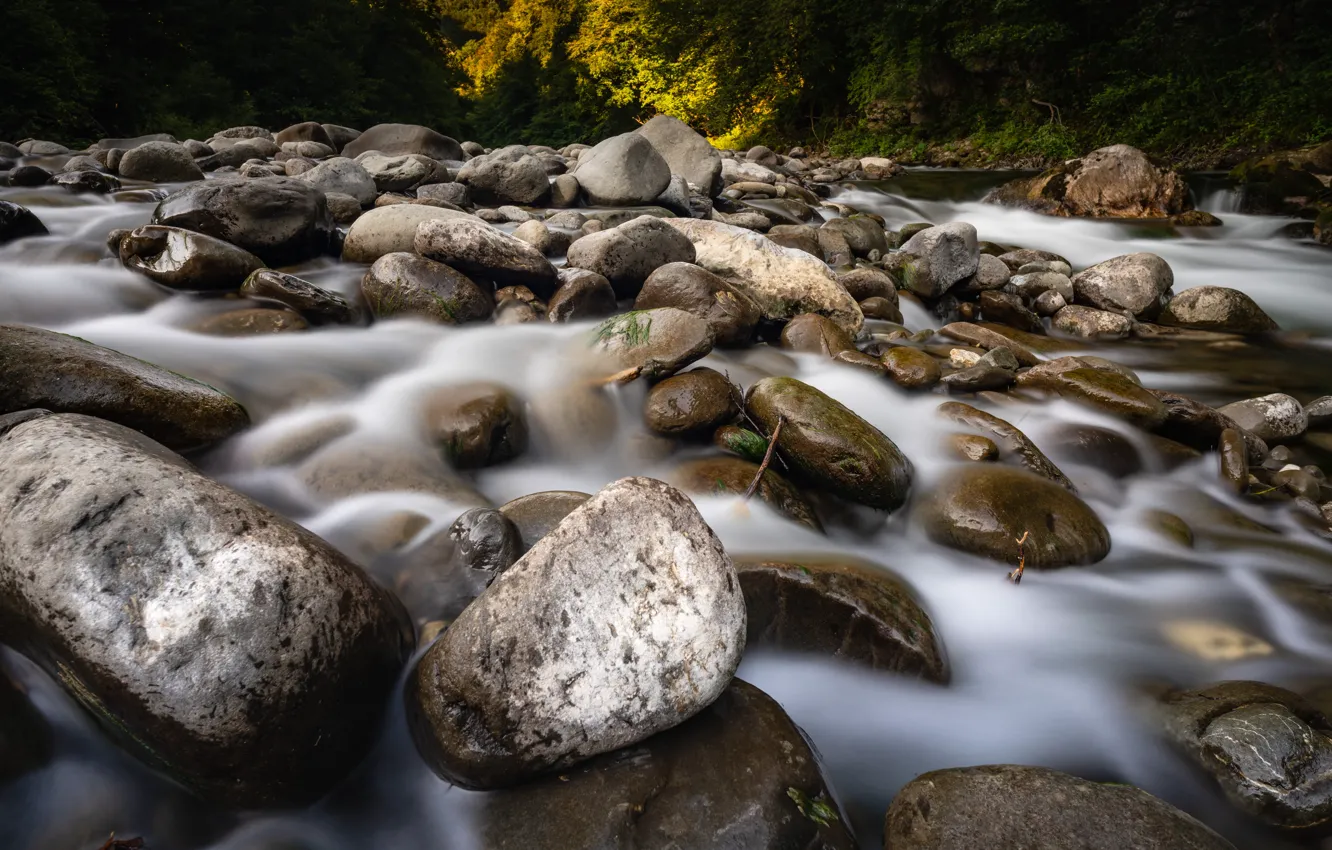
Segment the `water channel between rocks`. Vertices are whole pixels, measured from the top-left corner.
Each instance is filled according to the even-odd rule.
[[[1332,546],[1291,522],[1288,508],[1255,506],[1223,491],[1211,455],[1168,472],[1151,466],[1119,480],[1062,455],[1056,429],[1072,421],[1114,429],[1136,443],[1142,435],[1083,408],[1057,403],[1026,408],[1013,421],[1061,465],[1109,528],[1114,549],[1099,565],[1030,574],[1019,587],[1004,581],[1008,567],[938,547],[896,515],[869,536],[835,525],[824,538],[739,499],[701,498],[699,508],[732,554],[798,557],[842,553],[888,566],[914,584],[934,620],[953,667],[952,684],[943,688],[813,658],[751,652],[738,674],[774,697],[809,736],[865,848],[881,846],[882,815],[899,787],[923,771],[974,764],[1031,763],[1140,786],[1208,823],[1241,848],[1280,848],[1279,839],[1249,831],[1210,784],[1169,748],[1139,710],[1137,693],[1155,683],[1192,687],[1223,679],[1255,679],[1286,685],[1332,676],[1332,633],[1282,603],[1263,578],[1275,572],[1332,581]],[[109,230],[148,223],[153,207],[45,190],[0,189],[0,196],[34,208],[53,234],[0,249],[0,319],[61,330],[210,383],[245,403],[258,425],[202,461],[204,471],[297,519],[356,558],[358,544],[405,510],[426,519],[418,540],[451,523],[464,506],[427,494],[358,494],[319,511],[311,508],[291,467],[268,465],[281,439],[316,422],[350,416],[353,451],[417,439],[413,412],[428,389],[460,381],[497,381],[530,399],[564,391],[569,343],[590,325],[441,327],[410,321],[240,339],[204,336],[179,329],[218,304],[196,298],[166,298],[152,284],[115,265],[96,264]],[[1004,174],[916,170],[885,184],[843,184],[832,200],[884,216],[891,230],[910,222],[967,221],[987,240],[1059,252],[1077,268],[1123,254],[1148,250],[1168,260],[1177,292],[1206,283],[1244,291],[1288,330],[1308,330],[1314,339],[1300,346],[1261,343],[1239,351],[1129,342],[1085,346],[1136,370],[1145,386],[1181,391],[1213,405],[1280,390],[1306,401],[1332,391],[1332,320],[1332,253],[1278,235],[1286,220],[1235,214],[1226,191],[1195,177],[1200,206],[1223,216],[1223,227],[1172,232],[1150,226],[1049,218],[977,202]],[[82,847],[111,831],[159,837],[150,847],[477,848],[473,819],[478,796],[435,779],[416,755],[397,704],[371,760],[339,790],[307,811],[239,817],[206,809],[107,744],[70,700],[30,664],[11,654],[16,669],[58,731],[56,762],[0,791],[0,821],[10,848]],[[791,374],[835,397],[884,432],[911,458],[923,489],[955,463],[942,447],[937,395],[909,395],[887,381],[813,356],[780,354],[761,346],[741,352],[716,351],[701,362],[746,385],[767,374]],[[475,487],[495,503],[551,488],[591,492],[624,475],[664,475],[673,462],[654,452],[638,416],[644,390],[632,383],[617,390],[618,420],[609,443],[538,444],[517,461],[478,472]],[[1179,625],[1197,621],[1235,627],[1253,638],[1224,658],[1202,657],[1178,641]],[[364,268],[323,260],[294,271],[344,295],[354,292]],[[1145,517],[1161,508],[1188,521],[1197,541],[1187,549],[1155,531]],[[1218,503],[1278,530],[1276,534],[1237,530],[1216,522]],[[938,326],[938,320],[904,304],[909,330]]]

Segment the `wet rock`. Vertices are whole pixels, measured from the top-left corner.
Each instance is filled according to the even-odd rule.
[[[305,460],[296,470],[296,477],[318,504],[325,505],[362,494],[398,492],[430,494],[452,503],[469,507],[490,507],[489,502],[470,485],[447,466],[437,453],[413,442],[372,442],[353,436],[327,445]]]
[[[690,263],[671,263],[658,268],[650,275],[636,298],[634,308],[640,310],[668,307],[675,307],[704,319],[713,331],[715,344],[720,347],[741,347],[750,343],[761,315],[760,307],[747,294],[711,272]]]
[[[823,255],[817,235],[818,231],[807,225],[775,225],[767,233],[769,240],[783,247],[800,250],[822,260]]]
[[[1202,286],[1189,289],[1173,297],[1161,313],[1160,323],[1194,329],[1246,334],[1258,334],[1279,330],[1278,325],[1247,295],[1237,290],[1213,286]]]
[[[1158,398],[1128,378],[1116,372],[1092,368],[1080,368],[1059,373],[1038,386],[1050,389],[1066,399],[1089,406],[1150,431],[1160,427],[1170,414],[1167,408]]]
[[[798,563],[763,561],[742,561],[735,564],[745,598],[748,620],[747,647],[770,646],[787,651],[821,653],[864,664],[873,668],[947,684],[950,677],[947,661],[931,620],[908,585],[895,574],[877,565],[848,562],[824,562],[803,560]]]
[[[1054,429],[1051,435],[1052,450],[1059,459],[1094,468],[1115,478],[1123,478],[1142,472],[1143,460],[1135,444],[1119,432],[1112,429],[1078,423],[1065,423]]]
[[[898,385],[908,390],[927,389],[940,381],[941,369],[937,360],[924,351],[906,346],[896,346],[885,352],[881,359],[889,377]]]
[[[886,298],[875,297],[858,302],[863,316],[867,319],[878,319],[898,324],[903,321],[902,314],[895,298],[892,302]]]
[[[9,171],[9,186],[14,187],[32,187],[43,186],[50,182],[52,176],[51,172],[39,166],[33,165],[21,165]],[[11,202],[2,202],[6,204]]]
[[[978,238],[974,226],[963,222],[953,222],[923,230],[913,236],[901,246],[901,251],[919,257],[907,279],[908,288],[925,298],[937,298],[954,285],[977,273],[979,262]]]
[[[797,847],[824,850],[852,850],[856,845],[820,771],[818,759],[805,737],[776,702],[748,683],[736,679],[709,708],[681,726],[572,770],[485,798],[479,828],[485,847],[521,847],[533,850],[619,850],[627,845],[642,850],[734,847],[749,850],[784,850]]]
[[[720,155],[705,138],[679,119],[666,115],[657,115],[644,124],[635,132],[646,139],[663,159],[672,173],[699,187],[701,191],[709,197],[715,197],[722,188],[722,165]]]
[[[460,324],[489,318],[494,310],[494,302],[488,294],[468,277],[449,266],[411,253],[390,253],[376,260],[362,279],[361,289],[365,302],[375,317],[381,319],[399,316],[417,316],[444,324]]]
[[[724,456],[697,459],[680,464],[670,475],[671,483],[688,493],[699,496],[744,496],[758,475],[759,462],[737,457]],[[822,533],[823,528],[813,508],[796,487],[770,466],[765,470],[754,495],[775,512],[814,531]]]
[[[49,231],[37,216],[24,206],[8,201],[0,200],[0,245],[28,237],[48,235]]]
[[[1008,282],[1012,274],[1008,266],[997,257],[989,254],[981,253],[978,260],[977,270],[975,275],[957,286],[958,291],[967,293],[997,290],[1003,288]]]
[[[418,154],[436,160],[462,161],[466,159],[459,144],[453,139],[428,128],[418,125],[388,123],[372,126],[344,146],[342,152],[344,156],[354,158],[368,151],[377,151],[383,154],[394,155]]]
[[[857,333],[863,323],[863,317],[855,301],[823,262],[800,251],[780,247],[759,234],[718,222],[686,219],[669,219],[666,223],[684,233],[694,245],[699,266],[724,277],[736,288],[748,295],[760,307],[763,317],[775,322],[784,322],[802,313],[818,313],[832,319],[850,333]]]
[[[619,226],[586,236],[576,241],[568,250],[568,265],[599,273],[609,280],[618,297],[625,298],[636,296],[649,276],[657,269],[670,263],[693,263],[696,257],[695,248],[688,238],[657,217],[643,216]]]
[[[422,657],[408,678],[406,703],[414,740],[431,769],[455,784],[476,788],[503,788],[636,742],[679,724],[714,701],[730,682],[744,649],[745,610],[734,570],[719,541],[686,496],[661,482],[639,477],[613,482],[573,512],[485,591]]]
[[[985,202],[1026,208],[1046,215],[1117,218],[1163,218],[1189,210],[1192,206],[1187,187],[1176,172],[1156,168],[1140,150],[1121,144],[1099,149],[1081,158],[1065,162],[1033,178],[1024,178],[1008,183],[986,196]]]
[[[475,508],[462,513],[449,529],[448,535],[454,546],[457,560],[478,592],[489,585],[501,574],[515,563],[523,553],[521,537],[515,525],[497,509]]]
[[[1017,342],[994,331],[969,322],[953,322],[939,329],[938,333],[942,336],[961,341],[983,349],[990,350],[1001,347],[1008,349],[1020,366],[1035,366],[1041,362],[1032,351]]]
[[[347,262],[372,263],[388,253],[414,251],[416,232],[421,223],[434,220],[463,219],[474,220],[468,213],[425,205],[402,204],[375,208],[357,218],[347,233],[342,252],[342,259]]]
[[[353,321],[356,312],[342,296],[324,289],[293,275],[269,269],[261,269],[251,273],[240,288],[240,294],[253,298],[266,299],[280,302],[299,313],[313,324],[344,324]]]
[[[617,300],[610,282],[602,275],[581,269],[563,268],[558,270],[560,285],[549,301],[547,312],[549,320],[553,322],[564,322],[600,318],[614,314],[617,308]]]
[[[220,239],[180,228],[146,224],[126,234],[118,243],[120,261],[126,268],[139,273],[164,286],[183,291],[236,291],[253,272],[264,267],[263,261],[251,253]]]
[[[966,434],[954,434],[949,436],[946,444],[948,449],[957,457],[964,460],[975,462],[988,462],[998,460],[999,456],[999,448],[992,440],[978,435]]]
[[[868,257],[876,250],[880,256],[888,250],[885,233],[882,226],[878,221],[863,215],[854,215],[846,218],[835,218],[827,221],[820,227],[820,231],[836,231],[842,235],[851,251],[856,257]]]
[[[1226,429],[1221,432],[1217,448],[1219,455],[1219,472],[1228,489],[1237,494],[1242,494],[1247,488],[1249,477],[1245,443],[1239,432],[1233,429]]]
[[[931,540],[944,546],[1016,565],[1017,539],[1029,532],[1025,547],[1027,567],[1040,569],[1094,563],[1103,559],[1110,551],[1110,534],[1093,511],[1069,490],[1026,470],[995,464],[968,464],[954,471],[925,496],[912,513]]]
[[[1033,309],[1039,316],[1048,317],[1053,317],[1066,307],[1068,303],[1064,295],[1055,290],[1047,290],[1035,298],[1033,302]]]
[[[1045,329],[1039,316],[1029,309],[1021,297],[1014,293],[999,291],[987,291],[980,294],[979,305],[986,321],[998,323],[1032,333],[1040,333]]]
[[[838,280],[856,302],[862,302],[867,299],[877,297],[886,299],[895,305],[898,303],[898,296],[893,278],[887,273],[873,267],[858,267],[852,270],[838,274]]]
[[[701,368],[667,378],[649,389],[644,408],[644,419],[648,428],[655,433],[670,437],[708,437],[719,427],[733,422],[739,415],[739,391],[725,376],[711,369]]]
[[[575,491],[542,491],[517,498],[501,506],[498,510],[512,522],[519,532],[522,554],[528,550],[549,533],[572,511],[591,498],[591,494]]]
[[[745,400],[745,408],[750,417],[769,434],[773,433],[780,416],[785,421],[777,446],[781,455],[793,473],[834,494],[855,502],[888,511],[894,510],[904,504],[911,482],[912,464],[891,441],[873,426],[840,403],[816,389],[792,378],[774,377],[762,379],[750,387]]]
[[[943,376],[942,382],[949,391],[954,392],[971,393],[1002,390],[1013,384],[1015,380],[1014,371],[993,365],[977,363],[979,364]]]
[[[472,277],[493,281],[499,285],[526,285],[541,297],[549,297],[558,285],[558,277],[551,263],[535,248],[475,218],[428,219],[418,226],[414,243],[416,251],[424,257],[444,263]]]
[[[1235,850],[1232,845],[1195,819],[1140,789],[1128,785],[1088,781],[1042,767],[1011,765],[987,765],[933,771],[919,776],[901,789],[889,808],[885,822],[885,847],[894,850],[970,850],[982,848],[1079,848],[1083,850],[1118,850],[1130,847],[1142,850]]]
[[[593,348],[607,354],[621,370],[635,369],[640,377],[651,379],[668,376],[706,355],[712,350],[713,336],[707,322],[685,311],[669,307],[633,311],[614,317],[600,324],[594,333]]]
[[[378,194],[376,182],[361,164],[354,160],[344,157],[336,157],[326,160],[305,171],[299,175],[299,179],[327,193],[338,193],[352,196],[363,207],[373,204]]]
[[[118,165],[119,174],[126,179],[163,183],[203,180],[203,173],[188,150],[182,145],[166,141],[150,141],[126,150]]]
[[[1071,280],[1068,276],[1061,273],[1042,271],[1015,275],[1010,279],[1009,283],[1013,291],[1029,301],[1033,300],[1041,294],[1048,291],[1056,291],[1068,302],[1073,302],[1075,295],[1074,288]]]
[[[480,203],[495,204],[514,204],[527,206],[536,204],[548,195],[550,187],[545,168],[541,161],[519,145],[474,158],[466,163],[457,175],[457,180],[468,187],[470,195]]]
[[[815,314],[802,314],[795,317],[783,327],[780,337],[781,346],[790,350],[832,357],[844,351],[855,351],[855,346],[850,336],[839,326],[831,320],[823,316]]]
[[[245,180],[213,180],[194,183],[165,198],[154,211],[152,223],[186,229],[229,242],[254,254],[270,265],[292,264],[317,256],[329,249],[335,228],[322,191],[296,178],[276,177]]]
[[[1280,393],[1268,395],[1232,403],[1221,407],[1218,412],[1232,420],[1241,428],[1264,440],[1285,440],[1300,437],[1308,428],[1308,416],[1296,398]]]
[[[1052,327],[1057,330],[1077,337],[1093,339],[1125,339],[1132,333],[1133,323],[1131,319],[1118,313],[1074,305],[1062,307],[1052,318]]]
[[[998,259],[1005,263],[1012,272],[1017,273],[1023,266],[1035,262],[1058,262],[1069,265],[1066,259],[1057,254],[1046,251],[1031,249],[1016,249],[998,255]]]
[[[121,188],[121,183],[116,177],[93,170],[81,170],[72,172],[56,174],[52,179],[50,183],[61,187],[72,193],[79,194],[89,193],[94,194],[107,194],[117,191]]]
[[[189,450],[217,443],[249,425],[248,415],[236,401],[211,387],[137,359],[63,334],[15,325],[0,325],[0,414],[42,407],[57,413],[78,413],[105,419],[139,431],[175,450]]]
[[[453,467],[461,469],[481,468],[512,460],[527,450],[529,433],[523,401],[506,387],[492,383],[476,382],[443,387],[431,393],[425,402],[422,415],[429,438],[441,447],[443,456]]]
[[[1262,462],[1268,451],[1266,443],[1243,427],[1228,415],[1180,394],[1161,390],[1146,390],[1164,404],[1167,410],[1167,419],[1155,430],[1159,434],[1202,451],[1211,451],[1217,448],[1222,433],[1228,429],[1236,430],[1244,438],[1250,461],[1255,464]]]
[[[1040,476],[1057,483],[1071,491],[1075,490],[1073,484],[1062,472],[1022,431],[1006,421],[969,405],[955,401],[941,404],[937,411],[942,417],[964,427],[985,432],[1000,446],[1005,456],[1010,456],[1022,467]]]
[[[629,206],[649,203],[659,196],[668,186],[671,174],[669,165],[647,137],[635,132],[608,138],[580,156],[574,174],[582,190],[592,204],[612,206]]]
[[[1174,279],[1173,272],[1167,262],[1156,254],[1136,253],[1116,257],[1089,267],[1072,278],[1076,302],[1109,311],[1131,313],[1135,316],[1149,318],[1159,310],[1163,298],[1173,285]]]
[[[1235,681],[1222,683],[1194,691],[1173,691],[1162,696],[1160,710],[1169,738],[1212,775],[1234,806],[1269,825],[1292,830],[1320,828],[1332,814],[1332,798],[1324,778],[1332,765],[1332,726],[1315,707],[1291,691],[1258,682]]]
[[[243,808],[311,803],[344,777],[366,755],[410,644],[410,628],[396,602],[334,549],[297,525],[194,471],[184,460],[133,431],[84,416],[54,415],[24,423],[0,438],[1,552],[5,637],[53,674],[126,748],[208,799]]]
[[[310,326],[299,314],[283,309],[249,308],[221,313],[193,323],[189,329],[197,333],[215,336],[236,337],[253,336],[305,330]]]

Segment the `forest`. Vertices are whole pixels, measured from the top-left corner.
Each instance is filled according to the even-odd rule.
[[[1314,0],[1233,3],[1208,0],[514,0],[240,0],[223,4],[192,0],[8,0],[6,49],[0,53],[0,138],[51,138],[74,142],[152,132],[204,138],[221,127],[252,123],[274,128],[312,119],[358,127],[381,121],[419,122],[485,144],[591,142],[660,113],[675,114],[723,146],[798,144],[838,153],[919,158],[930,146],[944,144],[991,159],[1061,159],[1109,142],[1126,142],[1172,160],[1320,141],[1332,135],[1332,7]]]

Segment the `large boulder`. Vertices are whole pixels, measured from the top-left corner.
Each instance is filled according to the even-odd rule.
[[[931,227],[916,233],[900,249],[916,258],[908,267],[904,276],[908,288],[924,298],[938,298],[954,285],[975,275],[979,266],[980,253],[977,233],[973,225],[962,222],[952,222],[947,224]]]
[[[0,436],[0,639],[38,662],[127,749],[209,800],[236,807],[291,806],[314,801],[342,779],[367,753],[411,642],[411,630],[398,603],[337,551],[305,529],[196,471],[183,459],[132,430],[101,420],[66,414],[32,418]]]
[[[668,225],[681,231],[694,245],[697,265],[722,277],[757,303],[766,319],[776,322],[785,322],[802,313],[815,313],[829,317],[849,333],[856,334],[862,326],[864,318],[857,304],[825,263],[800,250],[781,247],[760,234],[741,228],[712,221],[689,219],[665,219]]]
[[[119,174],[126,179],[163,183],[170,182],[189,182],[203,179],[203,173],[187,149],[182,145],[166,141],[149,141],[125,151],[118,167]]]
[[[324,126],[316,122],[308,121],[292,125],[274,134],[274,141],[279,145],[290,143],[312,142],[325,145],[336,150],[335,145]]]
[[[647,138],[637,133],[627,133],[607,139],[581,155],[574,173],[589,202],[596,205],[619,206],[649,204],[666,189],[670,181],[671,171],[666,161]]]
[[[536,248],[474,217],[460,217],[425,220],[418,226],[413,247],[421,255],[446,264],[478,280],[489,280],[500,286],[527,286],[540,297],[549,297],[559,284],[558,277],[553,265]]]
[[[380,192],[403,192],[429,179],[433,179],[441,172],[446,173],[435,161],[418,154],[394,155],[387,155],[377,151],[371,151],[358,155],[355,160],[367,173],[372,179],[376,190]]]
[[[550,186],[543,162],[520,147],[502,149],[492,154],[475,157],[464,165],[456,179],[468,187],[471,197],[480,203],[534,205],[548,195]]]
[[[1154,166],[1143,152],[1126,145],[1114,145],[1093,152],[1082,158],[1066,162],[1035,177],[1016,180],[997,189],[985,198],[986,202],[1023,207],[1046,215],[1121,218],[1163,218],[1192,210],[1188,187],[1177,173]]]
[[[251,252],[270,265],[294,264],[320,255],[329,249],[335,226],[327,205],[324,192],[296,178],[271,177],[245,180],[205,181],[192,184],[161,200],[154,212],[151,223],[183,228],[221,239]]]
[[[239,432],[249,424],[248,414],[235,400],[211,387],[124,354],[64,334],[16,325],[0,325],[0,415],[34,408],[94,416],[135,429],[175,450],[189,450],[211,445]]]
[[[146,224],[126,234],[119,242],[119,259],[126,268],[141,273],[157,283],[174,289],[188,291],[237,291],[251,273],[264,267],[264,262],[251,253],[220,239],[180,228]]]
[[[447,265],[410,253],[388,253],[373,264],[362,279],[361,289],[365,303],[377,319],[413,316],[444,324],[458,324],[490,318],[495,306],[493,297],[466,276]]]
[[[468,213],[425,205],[409,204],[395,204],[366,211],[353,222],[344,240],[341,257],[345,262],[370,263],[389,253],[414,251],[417,228],[422,222],[447,219],[476,219]]]
[[[715,345],[722,347],[743,347],[750,344],[762,314],[758,304],[746,293],[709,271],[691,263],[680,262],[663,265],[649,275],[635,301],[635,310],[674,307],[692,313],[707,321],[713,332]]]
[[[5,200],[0,200],[0,246],[25,237],[47,235],[49,231],[36,214],[24,206]]]
[[[769,435],[774,433],[780,419],[783,424],[777,443],[779,453],[793,474],[840,497],[886,511],[896,510],[906,501],[913,474],[912,464],[893,442],[872,425],[839,402],[813,387],[790,377],[769,377],[754,383],[746,394],[745,409],[750,418]]]
[[[695,248],[688,238],[659,218],[651,216],[641,216],[622,225],[585,236],[573,243],[568,250],[567,261],[570,266],[595,272],[608,279],[618,297],[627,298],[637,295],[650,275],[659,268],[670,263],[693,263],[696,257]]]
[[[1213,286],[1200,286],[1186,290],[1170,299],[1159,318],[1160,323],[1194,329],[1245,334],[1259,334],[1279,330],[1277,323],[1269,316],[1245,293],[1229,288]]]
[[[364,207],[373,204],[377,195],[376,182],[363,166],[356,161],[345,157],[334,157],[321,162],[309,170],[299,174],[297,178],[327,193],[345,194],[354,198]]]
[[[919,776],[902,788],[889,807],[885,822],[885,847],[889,850],[1005,850],[1021,848],[1074,848],[1091,850],[1235,850],[1231,844],[1188,815],[1138,788],[1118,783],[1093,782],[1042,767],[1011,765],[985,765],[932,771]]]
[[[687,496],[657,480],[630,477],[611,484],[577,508],[474,601],[423,656],[407,679],[406,707],[417,747],[433,770],[455,784],[473,788],[504,788],[640,741],[683,722],[713,702],[729,685],[744,648],[745,609],[733,566],[718,540]]]
[[[457,141],[426,127],[418,125],[389,123],[376,125],[364,131],[355,139],[347,143],[341,151],[344,156],[354,158],[368,151],[377,151],[388,155],[419,154],[435,160],[464,161],[466,157]]]
[[[703,136],[675,117],[662,114],[654,117],[644,124],[635,132],[647,139],[666,162],[672,174],[682,176],[687,182],[696,186],[709,197],[713,197],[719,193],[722,187],[722,163],[720,154]]]
[[[1089,267],[1071,278],[1077,302],[1103,310],[1121,313],[1126,311],[1136,316],[1152,317],[1159,310],[1174,281],[1173,271],[1167,262],[1159,256],[1151,253],[1134,253],[1113,258]]]

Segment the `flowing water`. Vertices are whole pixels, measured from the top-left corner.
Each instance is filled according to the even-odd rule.
[[[769,555],[846,554],[890,567],[918,588],[953,665],[953,684],[939,688],[814,658],[751,652],[739,674],[773,696],[808,734],[864,847],[881,847],[882,815],[899,786],[928,769],[1001,762],[1047,765],[1091,778],[1134,783],[1192,813],[1245,849],[1297,846],[1252,830],[1160,737],[1142,708],[1143,692],[1160,685],[1194,686],[1222,679],[1253,678],[1291,686],[1332,675],[1332,632],[1279,601],[1266,580],[1276,573],[1332,582],[1332,547],[1291,518],[1289,507],[1242,503],[1219,486],[1213,456],[1168,471],[1145,450],[1143,471],[1119,480],[1063,453],[1057,428],[1073,421],[1113,428],[1144,449],[1142,435],[1077,406],[1057,404],[994,411],[1013,420],[1064,468],[1110,529],[1114,550],[1097,566],[1031,574],[1017,587],[1004,580],[1009,567],[936,547],[898,515],[883,522],[849,517],[820,536],[736,499],[701,499],[703,513],[732,553]],[[544,489],[594,490],[623,475],[663,475],[672,464],[639,423],[643,388],[633,385],[613,391],[610,405],[568,411],[580,399],[570,366],[587,326],[439,327],[408,321],[253,338],[204,337],[181,328],[236,301],[173,295],[101,258],[107,231],[148,222],[153,206],[43,190],[0,189],[0,197],[32,206],[53,234],[0,248],[0,318],[61,330],[160,364],[229,391],[250,409],[257,427],[199,461],[206,471],[297,519],[373,569],[386,531],[408,513],[422,526],[408,548],[447,526],[464,506],[444,494],[356,493],[329,505],[307,493],[289,445],[314,429],[343,419],[341,443],[352,450],[425,445],[418,407],[430,389],[462,381],[498,381],[556,412],[519,461],[479,472],[474,486],[494,503]],[[1244,347],[1120,343],[1095,346],[1096,352],[1134,367],[1148,386],[1185,391],[1214,404],[1281,389],[1306,401],[1332,391],[1332,253],[1279,236],[1284,220],[1237,215],[1228,188],[1206,175],[1193,180],[1202,206],[1225,217],[1224,227],[1173,232],[1161,227],[1052,219],[977,202],[1005,174],[918,170],[886,183],[842,186],[834,200],[883,215],[892,228],[914,221],[968,220],[986,240],[1057,251],[1078,267],[1133,251],[1155,251],[1173,266],[1177,290],[1207,283],[1246,291],[1291,333],[1282,342]],[[58,732],[56,760],[0,792],[0,821],[10,848],[94,848],[110,833],[145,836],[149,850],[193,847],[478,848],[471,822],[478,796],[435,780],[416,755],[395,704],[373,757],[345,785],[308,811],[241,815],[212,811],[114,750],[61,691],[21,658],[9,658]],[[759,347],[702,361],[745,384],[765,374],[792,374],[841,400],[892,438],[916,464],[918,492],[954,463],[940,445],[946,428],[931,415],[941,397],[904,394],[891,383],[836,364]],[[321,260],[295,271],[320,285],[351,295],[364,269]],[[1228,653],[1199,653],[1178,636],[1196,622],[1240,630]],[[1147,518],[1166,509],[1186,519],[1197,538],[1191,549],[1158,532]],[[939,324],[920,309],[907,309],[911,330]],[[1236,513],[1269,527],[1235,526]],[[1319,461],[1316,446],[1296,450]]]

